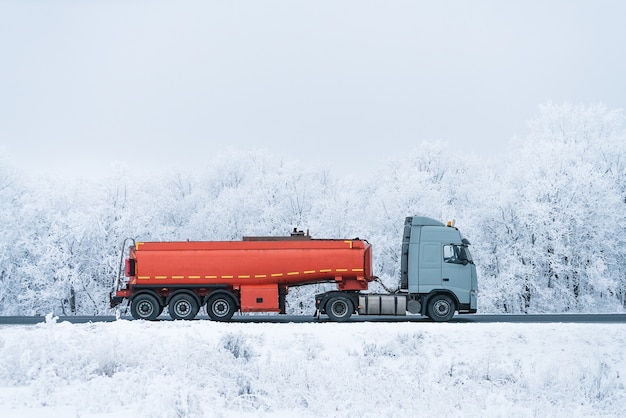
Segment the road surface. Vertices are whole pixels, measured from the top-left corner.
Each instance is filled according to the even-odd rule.
[[[495,323],[499,322],[510,323],[626,323],[626,314],[557,314],[499,315],[475,314],[473,315],[457,315],[449,322],[454,323]],[[312,316],[272,315],[236,315],[230,321],[237,323],[241,322],[300,323],[330,322],[326,315],[322,315],[319,319]],[[429,318],[416,315],[410,315],[403,317],[379,316],[362,316],[354,315],[349,322],[432,322]],[[0,325],[25,325],[45,322],[46,318],[42,316],[0,316]],[[115,316],[59,316],[57,322],[67,321],[74,324],[94,322],[112,322],[116,320]],[[199,315],[196,320],[210,320],[207,316]],[[122,320],[132,320],[131,316],[121,316]],[[159,319],[167,321],[172,319],[164,315]]]

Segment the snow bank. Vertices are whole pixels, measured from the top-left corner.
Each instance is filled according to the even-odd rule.
[[[67,416],[88,417],[335,416],[339,417],[372,416],[440,415],[449,416],[626,416],[625,363],[626,325],[556,324],[313,323],[303,324],[218,323],[207,321],[152,323],[120,320],[113,323],[79,324],[49,322],[35,326],[3,326],[0,338],[0,414],[4,417]]]

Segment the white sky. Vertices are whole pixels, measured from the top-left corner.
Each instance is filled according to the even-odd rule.
[[[486,156],[503,149],[512,136],[525,134],[525,123],[545,101],[602,102],[611,108],[626,108],[626,2],[616,0],[556,1],[172,1],[126,0],[88,1],[0,0],[0,150],[5,159],[29,171],[87,175],[106,173],[116,160],[136,168],[199,167],[225,146],[265,149],[288,158],[340,167],[369,167],[422,141],[441,140]]]

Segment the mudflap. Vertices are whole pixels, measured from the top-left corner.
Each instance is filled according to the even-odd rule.
[[[110,303],[110,307],[113,308],[114,308],[120,304],[121,304],[124,299],[123,297],[114,296],[111,292],[109,295]]]

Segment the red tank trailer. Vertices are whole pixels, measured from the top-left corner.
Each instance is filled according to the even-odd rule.
[[[359,291],[368,289],[368,282],[374,279],[371,273],[371,245],[365,241],[358,239],[334,240],[313,238],[295,230],[291,237],[244,237],[241,242],[137,242],[130,246],[125,265],[125,278],[117,277],[111,297],[111,307],[115,306],[126,299],[130,301],[133,318],[153,320],[160,315],[164,307],[168,307],[170,316],[175,319],[194,319],[202,305],[206,305],[208,315],[215,320],[229,320],[237,309],[243,312],[285,312],[285,300],[289,287],[314,283],[335,282],[339,291]]]

